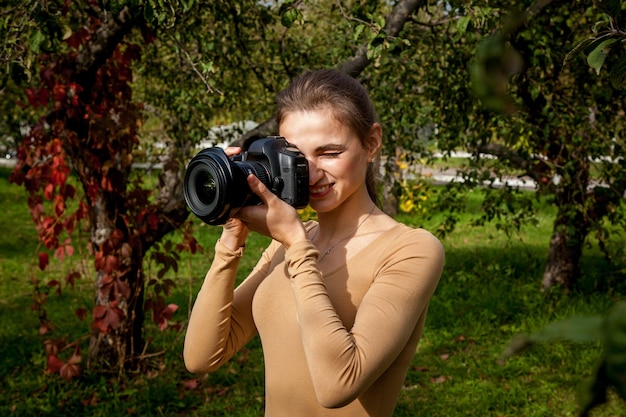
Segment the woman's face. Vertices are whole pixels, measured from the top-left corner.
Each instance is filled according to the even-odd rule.
[[[362,145],[358,136],[348,127],[337,121],[328,110],[287,113],[279,127],[279,133],[290,143],[296,146],[309,162],[309,185],[310,205],[317,212],[330,212],[350,201],[360,201],[368,196],[365,179],[368,162],[372,156]]]

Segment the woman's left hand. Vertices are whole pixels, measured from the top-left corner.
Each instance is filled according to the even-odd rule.
[[[298,215],[296,209],[283,201],[274,194],[254,175],[250,174],[247,178],[249,188],[260,197],[263,204],[254,206],[247,206],[243,207],[236,213],[234,217],[239,218],[249,229],[265,235],[280,242],[287,248],[297,242],[307,238],[304,226]]]

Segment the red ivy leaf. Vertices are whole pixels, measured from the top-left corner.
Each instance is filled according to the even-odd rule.
[[[116,329],[124,317],[124,312],[116,306],[117,304],[114,300],[107,306],[99,305],[94,307],[93,314],[94,321],[92,325],[94,329],[99,329],[101,333],[106,333],[110,329]]]
[[[102,318],[106,315],[107,310],[107,306],[102,305],[98,305],[94,307],[93,311],[93,315],[94,321],[98,320]]]
[[[163,311],[163,316],[168,320],[172,318],[174,313],[178,310],[179,307],[177,305],[173,304],[169,304]]]
[[[77,31],[73,32],[71,36],[66,39],[66,43],[71,47],[75,49],[78,49],[80,45],[84,44],[90,37],[89,33],[86,29],[82,28]]]
[[[44,335],[50,330],[50,326],[46,323],[41,323],[39,329],[39,333],[40,335]]]
[[[105,259],[105,264],[103,270],[105,273],[109,274],[119,269],[119,259],[115,256],[111,255],[107,255]]]
[[[60,370],[60,374],[63,379],[67,381],[71,380],[74,377],[79,375],[80,373],[80,368],[78,365],[71,363],[68,362],[62,366]]]
[[[45,347],[45,351],[47,355],[57,356],[58,355],[59,347],[59,342],[48,339],[47,339],[43,342]]]
[[[49,256],[48,254],[44,252],[40,252],[38,256],[39,258],[39,266],[40,270],[44,271],[49,263]]]
[[[50,201],[52,200],[54,193],[54,184],[50,183],[49,183],[45,186],[44,193],[45,197]]]
[[[71,364],[75,364],[75,365],[81,362],[82,361],[82,357],[80,347],[78,346],[76,346],[73,354],[70,358],[67,363]]]
[[[60,195],[56,195],[54,199],[55,199],[54,206],[54,210],[57,217],[61,217],[63,214],[65,210],[65,202],[64,198]]]
[[[64,364],[57,356],[53,355],[49,355],[47,361],[47,371],[52,373],[56,373],[60,371]]]
[[[56,248],[54,256],[62,261],[64,260],[65,256],[65,248],[64,246],[60,246]]]
[[[158,323],[158,326],[161,331],[165,331],[168,326],[168,319],[169,321],[177,310],[178,306],[174,304],[169,304],[168,306],[159,311],[154,311],[155,319]]]
[[[129,286],[128,286],[126,282],[118,279],[116,283],[117,285],[117,289],[122,295],[125,299],[129,299],[131,294],[131,290]]]
[[[57,292],[60,297],[61,294],[61,284],[59,281],[55,280],[52,280],[47,283],[48,287],[57,287]]]

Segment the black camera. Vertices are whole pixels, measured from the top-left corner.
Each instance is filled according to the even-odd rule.
[[[188,206],[194,214],[207,224],[216,225],[225,223],[227,219],[231,217],[235,210],[244,206],[260,204],[260,198],[249,189],[246,177],[252,173],[269,189],[281,199],[295,208],[304,208],[308,203],[309,197],[308,180],[308,163],[305,157],[282,137],[273,136],[254,141],[246,152],[229,158],[220,147],[207,148],[198,153],[190,162],[186,171],[183,187],[184,197]]]

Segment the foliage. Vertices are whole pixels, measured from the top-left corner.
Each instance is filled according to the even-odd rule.
[[[428,159],[433,155],[433,143],[446,156],[457,150],[469,150],[474,157],[461,173],[462,184],[450,184],[449,193],[440,193],[442,208],[463,207],[462,201],[455,201],[458,187],[469,187],[488,194],[480,221],[495,221],[515,232],[514,226],[533,221],[532,198],[512,187],[496,188],[512,171],[537,185],[538,195],[548,195],[558,208],[543,283],[545,289],[556,284],[570,290],[576,287],[579,274],[578,260],[586,239],[591,235],[606,238],[605,220],[624,225],[623,195],[625,186],[622,154],[624,121],[623,93],[604,83],[588,67],[572,61],[563,67],[564,57],[588,35],[587,30],[597,19],[603,20],[602,13],[583,2],[564,3],[547,1],[518,2],[519,12],[511,9],[511,2],[454,2],[428,4],[415,15],[413,25],[407,26],[401,35],[411,46],[399,44],[382,57],[380,67],[367,69],[368,83],[378,87],[372,90],[380,107],[385,108],[383,123],[390,141],[385,152],[391,156],[397,146]],[[454,224],[455,215],[451,212],[442,231],[448,231]]]
[[[139,58],[141,49],[138,43],[123,41],[132,28],[134,15],[126,8],[111,3],[112,9],[105,10],[92,3],[77,3],[63,5],[53,12],[48,8],[46,17],[65,30],[62,37],[56,38],[56,32],[49,33],[51,49],[37,58],[38,75],[25,90],[28,104],[44,114],[25,136],[18,151],[19,162],[11,176],[11,181],[24,186],[29,195],[28,206],[39,233],[39,239],[45,248],[38,255],[40,270],[49,268],[49,252],[61,261],[75,252],[72,236],[76,227],[90,231],[89,248],[94,257],[96,295],[92,315],[92,336],[89,348],[89,365],[94,366],[105,364],[116,371],[135,366],[143,351],[144,279],[141,264],[144,253],[187,217],[185,211],[163,211],[150,188],[141,188],[141,177],[131,180],[132,151],[137,142],[137,131],[141,124],[139,107],[132,99],[132,63]],[[69,379],[78,375],[81,353],[79,345],[72,343],[74,354],[64,363],[58,353],[67,347],[66,341],[49,339],[46,344],[48,370]],[[164,303],[160,293],[167,293],[167,287],[153,285],[146,305],[163,330],[176,307]],[[44,306],[47,297],[36,287],[34,307],[39,313],[41,334],[48,333],[52,328]],[[78,271],[70,271],[63,280],[49,280],[47,287],[73,286],[82,274]],[[194,239],[190,236],[177,250],[196,250]],[[165,254],[158,258],[167,268],[175,265],[176,260]],[[143,42],[150,42],[151,33],[144,25]],[[81,306],[75,312],[82,319],[89,313]],[[72,170],[76,175],[79,188],[69,180]],[[106,14],[115,12],[119,15],[106,20]],[[44,6],[35,2],[34,9]]]
[[[602,19],[597,22],[593,27],[593,35],[584,40],[577,45],[565,56],[564,65],[568,64],[572,61],[580,54],[584,54],[590,67],[599,75],[607,59],[612,64],[609,70],[609,78],[614,88],[618,89],[623,87],[626,80],[626,55],[623,48],[619,46],[626,38],[626,33],[621,25],[623,20],[622,2],[619,0],[601,0],[597,2],[597,8],[603,12]]]
[[[559,209],[553,233],[570,247],[579,247],[593,235],[610,256],[608,222],[623,223],[623,159],[612,158],[622,154],[623,106],[620,93],[601,83],[596,73],[578,64],[574,46],[589,35],[584,30],[597,20],[608,23],[582,51],[594,69],[611,68],[613,84],[621,79],[620,42],[602,43],[620,37],[614,12],[607,18],[577,1],[573,6],[528,2],[522,20],[501,26],[511,2],[493,1],[410,2],[413,8],[405,17],[410,24],[394,25],[383,17],[409,2],[338,2],[333,0],[269,2],[217,0],[207,4],[191,1],[71,2],[9,2],[3,10],[0,32],[10,47],[2,50],[3,107],[19,94],[17,87],[26,84],[28,107],[1,120],[3,125],[17,132],[20,120],[42,116],[20,148],[22,162],[12,177],[32,191],[29,205],[45,248],[36,259],[43,270],[54,268],[50,255],[61,259],[80,249],[71,232],[87,227],[98,299],[91,315],[94,326],[89,356],[98,356],[97,342],[109,336],[117,339],[109,345],[120,347],[123,366],[145,357],[142,342],[144,305],[160,328],[171,327],[178,305],[168,299],[178,288],[168,274],[178,273],[182,250],[196,252],[201,247],[192,235],[179,186],[184,162],[213,125],[246,119],[263,120],[272,115],[274,93],[305,68],[337,66],[360,77],[377,103],[385,130],[385,153],[393,166],[395,155],[408,151],[412,158],[431,158],[436,147],[446,153],[465,147],[474,153],[461,182],[431,195],[429,186],[396,176],[402,207],[412,211],[420,198],[437,199],[448,215],[439,219],[441,236],[451,234],[466,208],[464,187],[478,187],[486,195],[472,225],[482,228],[489,220],[512,235],[536,220],[536,199],[544,194]],[[44,333],[52,328],[44,303],[51,293],[79,283],[76,270],[35,284],[35,306]],[[81,352],[75,342],[48,343],[47,368],[72,378]],[[157,183],[143,184],[144,175],[132,172],[132,158],[139,152],[157,154],[164,168]],[[540,194],[526,193],[511,187],[488,187],[514,170],[536,181]],[[160,265],[155,276],[144,277],[144,256]],[[175,228],[182,228],[184,238],[173,244],[164,237]],[[97,41],[106,29],[118,35],[107,44]],[[592,168],[598,173],[602,188],[590,181]],[[575,282],[565,278],[562,285],[575,289]],[[573,251],[570,257],[578,264],[581,253]],[[78,307],[77,314],[85,318],[86,306]],[[601,6],[613,10],[615,2],[606,1]]]

